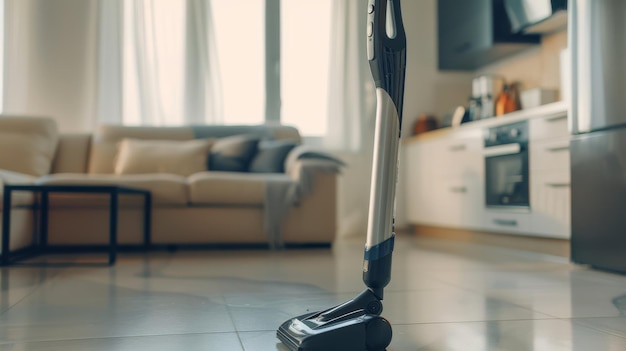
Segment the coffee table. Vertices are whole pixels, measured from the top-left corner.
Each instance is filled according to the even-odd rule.
[[[5,185],[3,197],[2,246],[2,254],[1,265],[9,265],[17,262],[10,251],[10,240],[12,193],[18,191],[28,191],[40,194],[40,205],[39,214],[40,226],[38,243],[34,240],[33,248],[36,254],[45,254],[49,248],[48,237],[49,193],[76,193],[109,194],[109,241],[108,246],[109,256],[108,265],[115,264],[118,249],[117,240],[118,206],[120,194],[135,194],[144,196],[144,240],[143,244],[147,249],[151,243],[151,211],[152,203],[150,191],[132,187],[108,185]]]

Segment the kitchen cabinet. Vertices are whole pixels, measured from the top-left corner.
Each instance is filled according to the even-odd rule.
[[[538,173],[531,177],[532,226],[530,232],[536,235],[559,238],[569,238],[571,235],[571,214],[570,172],[553,173]]]
[[[477,228],[481,227],[483,206],[475,206],[484,203],[484,197],[482,145],[482,137],[479,129],[468,132],[451,133],[444,138],[428,139],[407,143],[407,161],[408,200],[407,207],[409,222],[440,226]]]
[[[569,135],[567,125],[567,110],[565,104],[555,104],[492,119],[469,123],[458,128],[431,132],[413,139],[405,143],[407,159],[403,162],[407,167],[407,218],[411,224],[456,228],[499,233],[540,236],[554,238],[570,238],[571,227]],[[514,209],[485,208],[485,191],[484,131],[495,126],[519,122],[528,119],[529,127],[529,154],[530,208]]]
[[[540,36],[532,35],[512,34],[511,25],[504,6],[504,0],[438,0],[438,34],[439,70],[473,70],[525,49],[532,45],[540,44]]]
[[[530,212],[510,212],[503,210],[490,210],[485,211],[483,218],[483,226],[485,230],[494,232],[503,233],[525,234],[529,234],[532,224],[532,217]]]
[[[569,133],[567,123],[567,113],[560,113],[538,118],[530,121],[530,158],[529,169],[532,221],[530,232],[536,235],[559,238],[571,238],[571,206]]]

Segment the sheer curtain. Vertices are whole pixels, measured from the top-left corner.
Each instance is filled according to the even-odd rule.
[[[210,0],[163,1],[155,0],[101,0],[100,45],[100,66],[99,121],[137,125],[215,124],[222,122],[220,84],[212,25]]]
[[[214,25],[210,0],[187,0],[186,42],[185,97],[185,112],[186,122],[198,124],[206,123],[219,124],[224,123],[221,82],[218,63]]]
[[[7,114],[48,116],[54,118],[63,132],[79,132],[91,130],[95,122],[98,54],[98,0],[4,0],[4,74],[3,113]]]
[[[338,150],[357,152],[361,152],[368,147],[367,140],[374,125],[375,111],[375,90],[368,64],[366,46],[366,24],[367,2],[359,0],[334,0],[333,5],[332,33],[329,86],[328,131],[325,141],[325,146]]]
[[[376,105],[375,88],[370,72],[366,49],[366,23],[367,1],[357,0],[335,0],[333,4],[333,22],[329,88],[328,135],[323,140],[325,147],[335,151],[348,165],[340,178],[338,202],[339,234],[343,236],[365,236],[367,223],[375,121],[375,111]]]

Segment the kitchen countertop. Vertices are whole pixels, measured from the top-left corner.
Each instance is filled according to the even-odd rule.
[[[403,141],[407,143],[435,138],[439,138],[455,132],[472,130],[479,128],[486,128],[518,122],[535,118],[565,115],[568,111],[568,103],[561,101],[552,103],[529,109],[516,111],[499,117],[481,120],[465,123],[458,127],[452,127],[442,128],[431,131],[415,136],[408,137]]]

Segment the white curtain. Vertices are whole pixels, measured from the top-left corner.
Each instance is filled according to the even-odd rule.
[[[4,87],[4,105],[3,113],[10,114],[47,116],[54,118],[62,131],[69,132],[90,131],[95,122],[97,82],[98,0],[5,0]]]
[[[212,23],[210,0],[163,1],[157,0],[101,0],[100,70],[99,115],[100,122],[106,122],[145,125],[213,124],[222,123],[220,87]]]
[[[218,62],[215,35],[210,0],[187,0],[186,35],[187,45],[186,49],[185,92],[185,112],[186,122],[198,124],[224,124],[222,90]]]
[[[324,141],[326,147],[337,150],[360,152],[367,148],[367,138],[371,135],[369,126],[373,128],[375,116],[375,88],[371,75],[367,58],[366,39],[366,23],[367,1],[357,0],[334,0],[333,5],[329,90],[328,133]]]
[[[375,122],[375,111],[376,107],[375,86],[370,72],[366,48],[366,23],[367,1],[357,0],[335,0],[333,6],[333,22],[329,88],[328,135],[324,139],[324,146],[332,150],[348,164],[340,176],[338,203],[339,234],[343,236],[362,236],[366,235]]]

